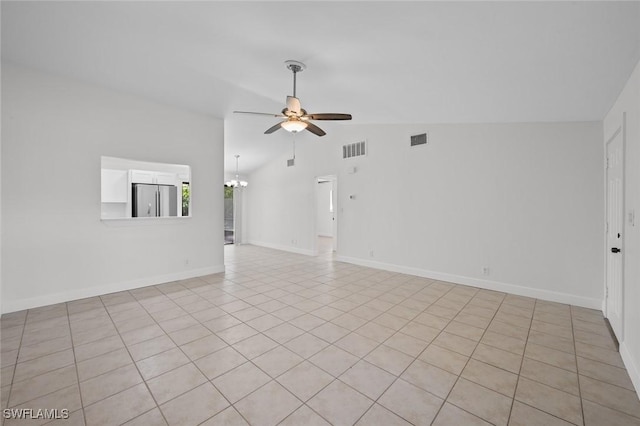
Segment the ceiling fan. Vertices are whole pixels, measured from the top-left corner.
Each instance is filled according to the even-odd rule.
[[[284,61],[288,69],[292,71],[293,75],[293,96],[287,96],[286,106],[280,114],[240,111],[234,111],[234,113],[261,115],[271,116],[284,119],[284,120],[266,130],[264,134],[270,134],[282,128],[290,132],[296,133],[305,129],[318,136],[323,136],[327,133],[309,120],[352,120],[351,114],[335,113],[315,113],[311,114],[302,108],[299,100],[296,96],[296,74],[302,71],[307,67],[301,62],[292,60]]]

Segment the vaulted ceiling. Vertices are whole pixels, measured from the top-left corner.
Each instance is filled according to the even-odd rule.
[[[278,121],[270,117],[232,115],[233,109],[279,113],[292,89],[291,74],[282,63],[291,58],[307,63],[308,68],[298,77],[298,95],[309,112],[348,112],[354,115],[353,123],[447,123],[571,121],[600,120],[606,114],[640,57],[640,2],[421,2],[235,1],[97,2],[2,2],[2,60],[64,75],[225,119],[225,169],[235,169],[234,153],[241,154],[241,170],[247,173],[290,147],[291,135],[283,131],[264,136],[263,131]],[[310,134],[300,134],[300,143],[319,143],[323,140]],[[327,132],[348,123],[321,123]]]

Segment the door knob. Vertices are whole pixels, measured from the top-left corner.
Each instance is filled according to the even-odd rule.
[[[614,253],[619,253],[621,250],[618,248],[613,247],[612,249],[611,247],[611,252]]]

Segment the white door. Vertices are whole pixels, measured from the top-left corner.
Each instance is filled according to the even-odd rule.
[[[618,340],[622,342],[623,332],[623,275],[624,253],[623,248],[624,226],[624,120],[623,124],[607,142],[606,149],[607,161],[606,182],[606,218],[607,222],[606,231],[606,286],[605,291],[606,305],[606,315]]]

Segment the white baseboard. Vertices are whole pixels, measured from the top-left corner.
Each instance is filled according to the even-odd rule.
[[[318,255],[313,250],[290,246],[270,243],[252,240],[250,240],[249,243],[251,245],[259,246],[293,253],[306,255],[311,256]]]
[[[599,299],[590,298],[547,290],[521,286],[512,284],[470,277],[438,272],[411,267],[337,255],[336,260],[357,265],[428,278],[497,291],[505,292],[517,295],[528,297],[600,310],[602,301]]]
[[[623,341],[620,345],[619,350],[621,356],[624,364],[630,377],[637,394],[640,395],[640,369],[633,357],[626,344]]]
[[[215,266],[184,271],[159,276],[149,277],[128,281],[87,288],[73,290],[41,296],[10,301],[3,300],[2,307],[2,313],[7,313],[65,302],[117,292],[175,281],[188,279],[222,272],[226,271],[224,265]]]

